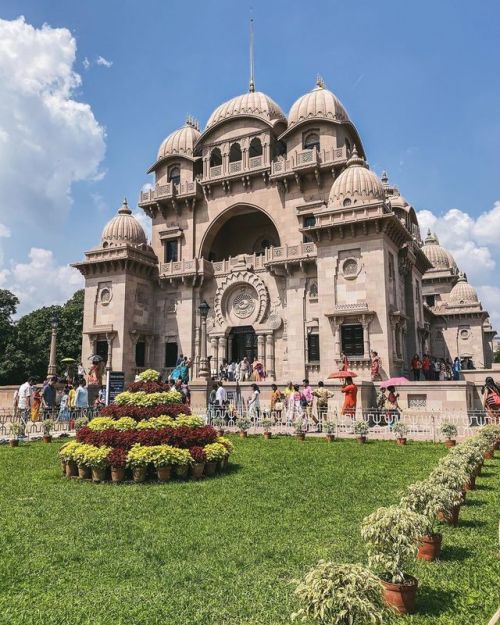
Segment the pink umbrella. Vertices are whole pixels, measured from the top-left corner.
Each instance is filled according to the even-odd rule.
[[[383,387],[387,388],[389,386],[399,386],[407,384],[411,383],[409,382],[411,381],[404,377],[394,377],[384,381],[380,384],[381,388]]]

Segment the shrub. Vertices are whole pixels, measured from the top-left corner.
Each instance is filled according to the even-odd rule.
[[[101,431],[115,427],[115,421],[108,417],[97,417],[93,419],[88,423],[88,429],[95,431]]]
[[[23,437],[25,433],[25,424],[22,422],[11,422],[9,425],[9,433],[13,439],[18,439]]]
[[[226,447],[220,443],[212,443],[214,444],[209,444],[205,446],[204,451],[205,449],[206,458],[207,462],[217,462],[223,460],[228,454]]]
[[[425,516],[428,520],[430,525],[429,530],[430,534],[435,534],[434,530],[439,511],[448,515],[454,507],[461,505],[463,498],[462,494],[456,491],[434,482],[428,480],[417,482],[407,487],[406,494],[401,498],[400,506],[405,509]]]
[[[189,451],[194,463],[204,463],[206,460],[206,454],[204,448],[199,446],[194,446],[189,449]]]
[[[320,560],[317,565],[309,570],[294,592],[302,605],[301,609],[292,615],[292,619],[311,620],[330,625],[363,625],[370,623],[374,625],[383,624],[386,611],[383,600],[380,580],[369,570],[360,565],[348,564],[337,564]]]
[[[156,446],[151,446],[149,449],[149,458],[153,465],[157,468],[161,467],[170,466],[177,463],[178,455],[178,449],[169,445],[160,445]]]
[[[448,423],[446,422],[441,425],[440,430],[441,434],[447,438],[447,439],[451,439],[456,436],[458,431],[456,425],[452,423]]]
[[[75,459],[74,456],[75,452],[81,444],[78,441],[72,440],[62,446],[59,452],[59,456],[62,460],[67,462]]]
[[[114,448],[108,455],[107,460],[109,465],[113,468],[123,468],[126,466],[127,456],[127,451],[122,448]]]
[[[441,485],[457,492],[462,492],[466,483],[468,482],[469,476],[465,469],[460,466],[454,466],[443,464],[442,460],[430,475],[429,479],[433,482]]]
[[[166,392],[145,393],[144,391],[134,392],[134,393],[127,391],[120,393],[115,397],[115,402],[117,405],[149,407],[165,404],[177,403],[177,404],[181,403],[183,397],[180,392],[174,390],[170,390]]]
[[[149,448],[138,444],[134,444],[128,452],[127,457],[126,463],[128,467],[133,468],[140,468],[145,467],[150,464],[151,458]]]
[[[422,515],[397,506],[380,508],[363,520],[361,528],[361,535],[367,546],[368,551],[369,565],[372,569],[380,572],[382,578],[393,583],[403,583],[407,575],[405,570],[407,565],[416,555],[420,537],[429,534],[430,528],[428,519]]]
[[[367,435],[369,431],[369,427],[367,422],[363,420],[359,420],[354,423],[354,433],[358,435],[359,436],[365,436]]]
[[[114,404],[110,404],[102,409],[99,416],[108,416],[112,418],[117,419],[124,416],[128,416],[133,418],[137,421],[154,417],[165,416],[169,416],[175,419],[180,414],[190,414],[190,409],[186,404],[161,404],[154,406],[147,407],[128,405],[121,406]]]
[[[148,381],[141,381],[130,384],[127,389],[128,392],[133,393],[141,391],[148,394],[160,392],[168,392],[171,388],[169,384],[156,381],[146,382]]]
[[[236,424],[240,431],[247,431],[252,426],[251,422],[249,418],[244,416],[243,416],[236,418]]]
[[[112,449],[111,447],[98,447],[91,445],[81,445],[76,451],[76,460],[78,464],[82,464],[94,468],[106,468],[108,465],[108,456]]]
[[[407,435],[409,430],[408,426],[404,423],[400,421],[399,421],[393,426],[392,430],[396,437],[399,438],[405,438]]]
[[[89,418],[82,416],[77,418],[76,418],[74,422],[75,431],[78,432],[81,428],[86,426],[89,422]]]
[[[488,442],[489,446],[491,446],[496,443],[496,442],[500,437],[500,425],[491,424],[484,426],[480,429],[479,433],[479,437]]]
[[[47,418],[42,421],[43,432],[45,436],[49,436],[52,429],[54,428],[55,422],[52,418]]]
[[[190,453],[188,449],[173,448],[174,450],[174,460],[173,464],[178,465],[188,465],[192,463],[192,458]]]
[[[113,427],[117,430],[122,431],[126,431],[131,430],[136,428],[138,424],[133,418],[124,416],[113,422]]]
[[[234,445],[233,444],[228,438],[220,436],[216,440],[216,442],[221,444],[225,446],[226,449],[228,454],[229,454],[233,453],[234,449]]]
[[[175,427],[183,426],[195,428],[193,427],[200,427],[205,425],[205,421],[202,416],[180,414],[175,421],[173,425]]]
[[[140,373],[138,377],[140,382],[155,382],[159,380],[160,378],[160,373],[157,371],[153,369],[148,369],[141,373]]]

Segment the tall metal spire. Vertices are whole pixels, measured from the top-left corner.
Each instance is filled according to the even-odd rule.
[[[253,21],[254,23],[253,17],[250,17],[250,51],[249,55],[250,71],[249,92],[255,92],[254,71],[254,36]]]

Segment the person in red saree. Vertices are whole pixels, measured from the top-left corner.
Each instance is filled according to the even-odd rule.
[[[342,352],[340,356],[341,362],[341,366],[340,371],[348,371],[349,369],[349,362],[347,356]]]
[[[344,400],[342,408],[342,415],[346,415],[354,417],[356,412],[357,398],[358,387],[353,383],[352,377],[345,377],[344,382],[340,392],[344,393]]]
[[[371,381],[380,381],[381,379],[380,369],[381,365],[381,360],[376,351],[371,351]]]

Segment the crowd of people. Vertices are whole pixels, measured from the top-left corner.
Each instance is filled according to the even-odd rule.
[[[470,370],[475,369],[472,359],[468,357],[463,358],[455,357],[452,363],[451,358],[437,358],[431,355],[424,353],[421,358],[419,354],[414,354],[409,364],[411,369],[414,381],[458,381],[460,378],[460,372],[465,369]]]
[[[245,356],[241,361],[237,362],[232,359],[229,363],[225,358],[221,363],[218,370],[212,370],[212,378],[218,380],[236,382],[242,382],[249,381],[260,382],[265,380],[267,376],[263,363],[256,358],[252,362]]]

